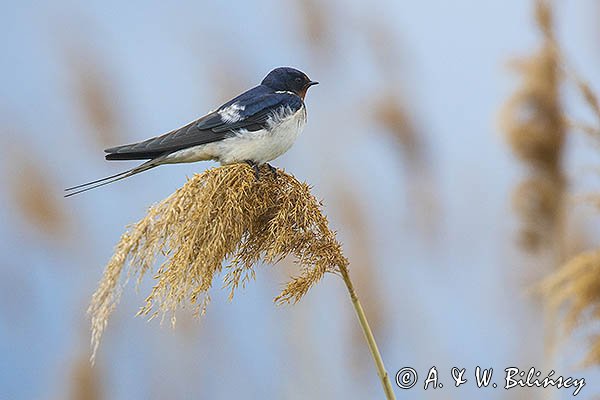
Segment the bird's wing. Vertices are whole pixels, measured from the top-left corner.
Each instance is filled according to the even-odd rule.
[[[221,106],[216,110],[182,127],[160,136],[137,143],[106,149],[106,160],[113,160],[150,159],[188,147],[219,141],[234,136],[236,131],[243,129],[250,131],[264,129],[273,113],[285,107],[295,111],[302,106],[302,100],[292,93],[267,91],[264,86],[259,86],[246,92]]]

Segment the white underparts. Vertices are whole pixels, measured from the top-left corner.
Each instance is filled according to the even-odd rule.
[[[283,107],[271,115],[267,121],[267,128],[252,132],[245,129],[237,130],[234,136],[220,141],[197,146],[177,151],[167,156],[164,163],[179,163],[209,160],[216,160],[223,164],[230,164],[250,160],[260,164],[266,163],[285,153],[294,143],[297,137],[302,131],[306,122],[306,111],[304,105],[294,113],[289,107]]]

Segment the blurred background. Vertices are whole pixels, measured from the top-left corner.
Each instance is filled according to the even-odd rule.
[[[257,83],[275,66],[295,66],[322,83],[307,94],[308,125],[294,147],[273,164],[312,184],[350,260],[352,273],[390,375],[409,365],[423,378],[430,367],[437,366],[444,389],[422,391],[421,383],[409,391],[395,390],[399,398],[430,399],[570,399],[573,389],[477,389],[473,381],[454,389],[449,373],[451,366],[493,368],[497,375],[512,365],[586,379],[580,399],[600,395],[599,370],[580,366],[589,341],[586,328],[570,336],[550,332],[547,314],[533,287],[572,254],[598,244],[598,213],[575,198],[598,189],[598,150],[585,135],[568,132],[560,165],[566,199],[559,237],[546,242],[524,228],[519,187],[529,169],[514,156],[501,131],[501,112],[522,81],[510,63],[537,51],[544,39],[535,24],[533,2],[518,0],[493,1],[331,1],[165,2],[68,1],[38,2],[2,2],[1,22],[0,96],[0,251],[0,399],[215,399],[238,398],[291,399],[367,399],[384,397],[341,279],[329,275],[297,305],[276,307],[272,301],[295,268],[291,263],[260,267],[256,280],[230,302],[216,281],[207,315],[199,321],[183,309],[176,327],[134,316],[153,282],[146,280],[138,292],[128,286],[102,340],[95,367],[90,367],[89,324],[85,311],[115,244],[127,225],[140,219],[150,205],[163,199],[184,183],[186,177],[215,165],[206,163],[163,167],[70,199],[62,199],[63,188],[122,171],[134,164],[104,161],[103,148],[145,139],[181,126]],[[556,4],[556,36],[572,65],[600,89],[600,1],[582,0]],[[590,112],[566,89],[560,96],[568,113],[588,119]]]

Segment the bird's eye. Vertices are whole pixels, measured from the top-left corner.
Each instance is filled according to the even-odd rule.
[[[302,82],[302,78],[298,77],[294,79],[296,80],[295,81],[299,83]]]

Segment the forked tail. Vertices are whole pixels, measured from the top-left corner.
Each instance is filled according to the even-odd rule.
[[[157,158],[146,162],[134,168],[117,174],[93,181],[75,186],[65,189],[66,193],[64,197],[69,197],[96,188],[118,181],[148,170],[160,165],[160,161]]]

